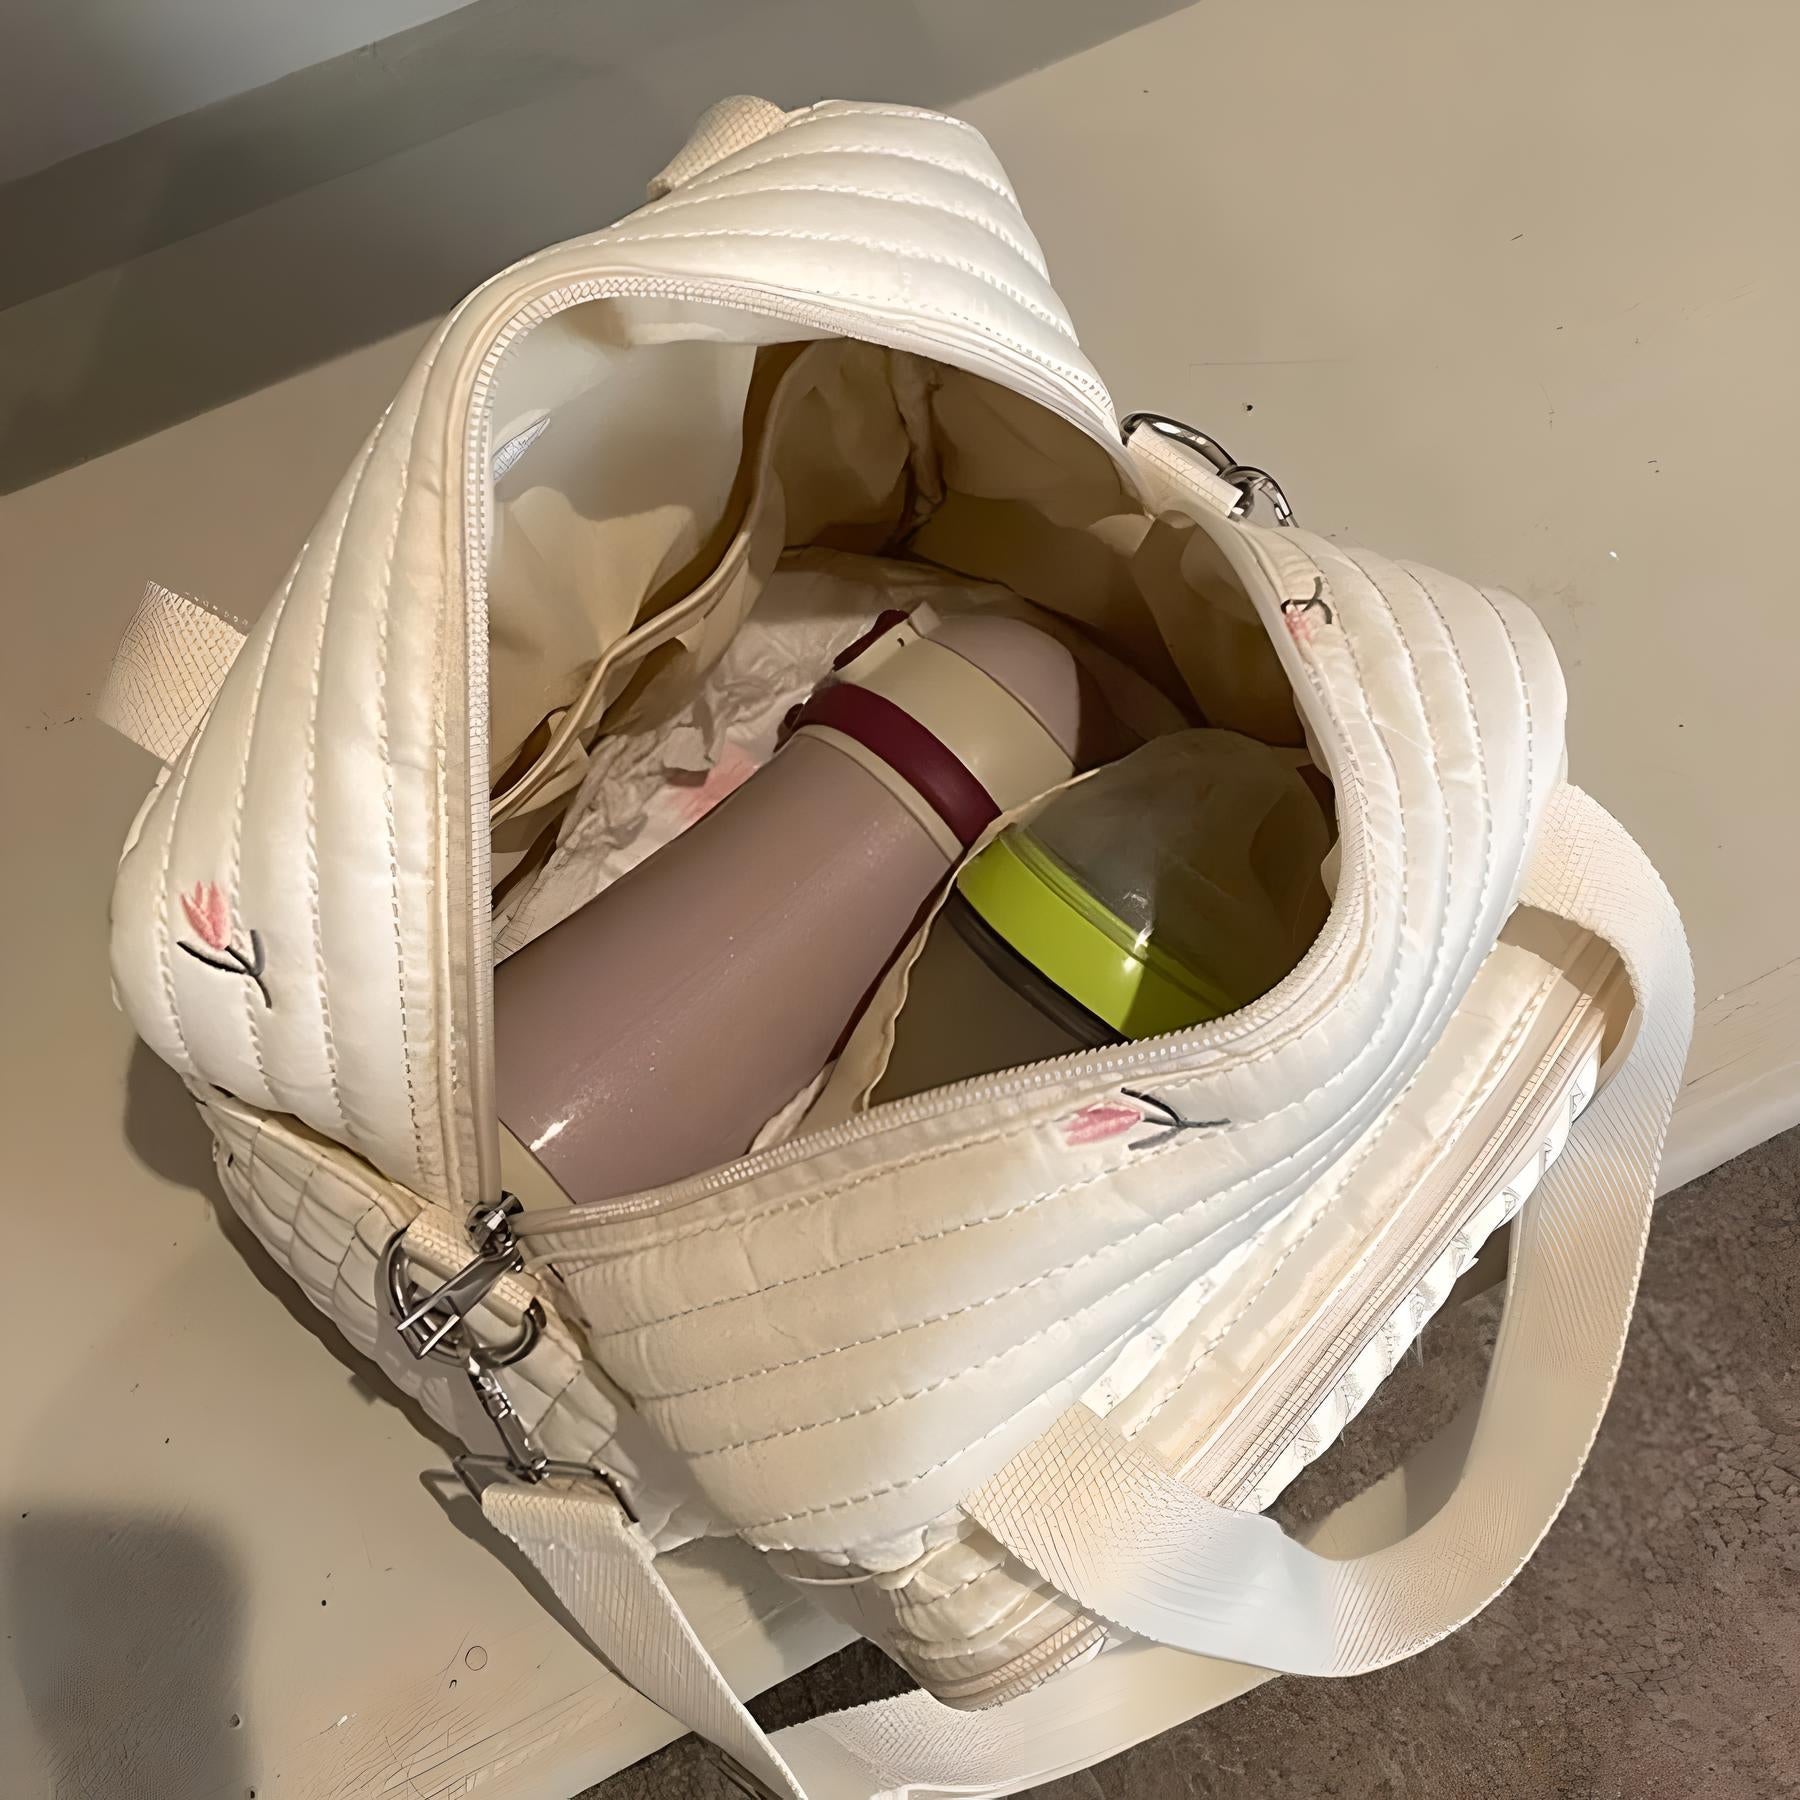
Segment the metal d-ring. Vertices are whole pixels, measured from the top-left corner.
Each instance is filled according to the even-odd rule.
[[[1259,495],[1267,498],[1278,526],[1294,525],[1295,516],[1282,487],[1268,472],[1254,466],[1241,464],[1215,439],[1179,419],[1153,412],[1139,410],[1124,417],[1120,426],[1122,440],[1128,442],[1135,431],[1144,427],[1195,452],[1211,465],[1220,478],[1237,489],[1241,498],[1231,512],[1234,518],[1247,517]]]
[[[1267,499],[1278,526],[1287,527],[1295,523],[1294,513],[1280,484],[1266,471],[1251,465],[1235,464],[1223,473],[1222,478],[1238,488],[1242,497],[1242,510],[1245,515],[1251,510],[1258,494]]]
[[[471,1261],[431,1292],[422,1293],[410,1278],[404,1246],[404,1227],[388,1239],[381,1256],[381,1276],[393,1326],[415,1359],[428,1358],[465,1368],[474,1360],[489,1369],[508,1367],[528,1355],[537,1343],[543,1327],[543,1310],[535,1298],[527,1307],[517,1335],[496,1347],[477,1343],[467,1326],[468,1315],[505,1274],[519,1272],[524,1260],[505,1223],[505,1208],[485,1209],[471,1222],[484,1230],[480,1249]]]

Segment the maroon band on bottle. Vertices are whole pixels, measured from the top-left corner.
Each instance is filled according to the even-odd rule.
[[[890,766],[924,798],[965,848],[973,844],[1001,810],[975,775],[939,738],[896,704],[872,690],[849,682],[838,682],[819,688],[792,719],[795,730],[811,724],[841,733]]]

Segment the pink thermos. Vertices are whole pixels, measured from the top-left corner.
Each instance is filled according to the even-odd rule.
[[[830,1062],[866,998],[953,864],[994,818],[1066,779],[1075,767],[1082,711],[1077,663],[1054,637],[1012,618],[971,615],[941,621],[926,607],[884,615],[797,713],[792,733],[771,761],[712,810],[576,913],[502,963],[494,977],[499,1109],[504,1127],[576,1203],[655,1187],[730,1160]]]

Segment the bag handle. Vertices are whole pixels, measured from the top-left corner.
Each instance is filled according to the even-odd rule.
[[[200,722],[243,643],[249,628],[241,621],[197,599],[150,580],[118,645],[94,715],[166,764],[172,764]]]
[[[519,1528],[520,1489],[488,1489],[487,1514],[523,1546],[619,1671],[728,1752],[741,1776],[784,1800],[916,1800],[1009,1794],[1095,1762],[1255,1686],[1276,1670],[1343,1675],[1397,1661],[1448,1634],[1507,1586],[1556,1517],[1592,1445],[1616,1375],[1643,1258],[1659,1161],[1692,1027],[1692,972],[1680,919],[1661,881],[1629,836],[1587,795],[1565,786],[1552,798],[1521,900],[1579,923],[1616,946],[1633,987],[1637,1008],[1612,1074],[1519,1214],[1503,1324],[1483,1397],[1424,1451],[1333,1515],[1302,1545],[1259,1516],[1235,1513],[1196,1496],[1167,1469],[1079,1407],[971,1497],[965,1508],[1014,1553],[1082,1606],[1146,1639],[1064,1672],[1014,1701],[979,1714],[956,1713],[919,1692],[763,1735],[683,1619],[678,1640],[666,1613],[675,1606],[647,1551],[614,1561],[654,1594],[611,1586],[595,1558]],[[636,1531],[619,1513],[613,1531]]]

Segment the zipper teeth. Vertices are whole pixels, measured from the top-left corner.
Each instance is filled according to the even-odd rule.
[[[812,306],[724,283],[622,276],[596,277],[556,288],[521,307],[496,334],[471,387],[464,476],[476,503],[464,507],[468,599],[466,661],[472,693],[479,675],[480,704],[470,706],[470,815],[474,825],[470,899],[473,1044],[469,1053],[471,1100],[476,1110],[478,1183],[483,1198],[500,1192],[497,1151],[480,1124],[493,1110],[491,851],[487,815],[490,803],[487,745],[487,549],[492,485],[483,466],[492,385],[505,354],[520,335],[569,307],[604,298],[671,298],[726,306],[828,332],[853,324],[840,309]],[[1348,856],[1338,896],[1320,936],[1293,972],[1262,998],[1224,1020],[1112,1050],[1074,1052],[994,1077],[980,1077],[874,1108],[820,1132],[806,1134],[670,1186],[638,1195],[521,1215],[514,1223],[521,1235],[620,1220],[686,1204],[876,1133],[959,1110],[979,1100],[998,1100],[1042,1089],[1076,1072],[1098,1079],[1155,1068],[1255,1030],[1293,1005],[1339,940],[1346,901],[1359,886]],[[999,340],[982,335],[978,344],[983,354],[1010,367],[1033,389],[1044,389],[1043,369]],[[1051,409],[1074,422],[1063,397],[1051,389]],[[946,343],[970,336],[936,320]]]
[[[489,730],[490,722],[486,546],[490,531],[491,481],[485,478],[488,426],[488,398],[494,372],[512,335],[509,327],[484,356],[471,396],[471,421],[465,432],[465,558],[468,595],[465,607],[465,661],[469,740],[467,750],[470,792],[469,916],[471,923],[469,970],[472,1035],[467,1054],[476,1154],[476,1202],[484,1203],[500,1192],[497,1144],[487,1121],[495,1113],[492,1008],[493,927],[491,885],[491,831],[485,816],[489,786]]]
[[[554,289],[516,311],[494,336],[472,384],[464,438],[465,666],[469,695],[468,794],[472,841],[469,859],[470,977],[469,1013],[473,1034],[467,1057],[475,1132],[477,1189],[482,1200],[500,1193],[497,1145],[486,1123],[493,1113],[492,936],[488,672],[488,544],[491,533],[492,484],[485,463],[493,380],[509,348],[525,331],[564,310],[591,299],[664,296],[728,304],[820,328],[831,323],[825,311],[758,296],[738,296],[726,285],[675,282],[654,278],[596,278]]]

